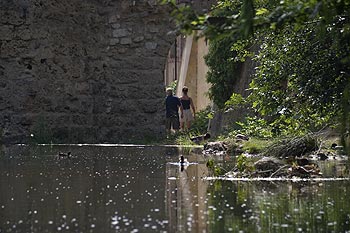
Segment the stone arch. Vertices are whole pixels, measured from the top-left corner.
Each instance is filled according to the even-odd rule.
[[[182,96],[181,88],[186,85],[189,89],[189,95],[192,99],[197,111],[203,110],[212,104],[207,94],[210,87],[206,80],[206,74],[208,70],[204,57],[208,52],[209,47],[206,39],[197,37],[198,33],[194,32],[193,35],[179,35],[174,42],[168,55],[168,59],[165,72],[165,85],[173,84],[176,79],[177,88],[175,94],[178,96]]]
[[[158,5],[157,1],[143,0],[95,0],[79,1],[63,0],[59,1],[51,0],[14,0],[0,2],[0,55],[0,127],[2,142],[28,142],[31,136],[44,142],[52,141],[57,142],[126,142],[142,140],[148,137],[161,137],[166,133],[163,122],[164,114],[164,79],[163,74],[167,53],[175,36],[168,33],[172,25],[168,7]]]

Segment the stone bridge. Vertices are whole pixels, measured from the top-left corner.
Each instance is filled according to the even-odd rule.
[[[38,142],[79,143],[112,142],[130,142],[164,137],[165,132],[164,121],[164,67],[168,51],[176,35],[167,34],[172,26],[168,7],[159,5],[156,0],[83,0],[0,0],[0,140],[4,143],[18,143],[33,140]],[[205,0],[197,0],[192,3],[198,8],[207,9],[213,1]]]

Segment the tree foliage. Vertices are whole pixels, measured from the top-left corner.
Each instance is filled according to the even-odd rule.
[[[230,49],[232,45],[233,41],[230,37],[226,37],[210,42],[208,54],[205,57],[205,61],[209,68],[207,75],[207,81],[212,84],[209,91],[209,96],[219,108],[225,108],[225,102],[228,101],[233,93],[234,87],[239,76],[241,68],[242,62],[238,61],[238,62],[234,59],[238,54]]]
[[[186,13],[191,12],[189,6],[173,6],[177,16],[182,18],[178,30],[186,29],[187,33],[193,30],[201,30],[203,35],[216,43],[223,42],[224,46],[211,46],[212,52],[220,47],[220,53],[212,53],[213,58],[219,60],[221,55],[223,61],[221,69],[238,69],[232,64],[251,55],[247,48],[253,44],[258,45],[259,49],[252,57],[258,65],[251,87],[251,94],[246,101],[250,102],[252,109],[261,115],[279,133],[287,130],[315,130],[335,120],[342,123],[342,134],[345,135],[350,126],[349,104],[350,86],[350,0],[312,0],[308,1],[296,0],[277,1],[273,0],[221,0],[208,15],[198,15],[192,11],[187,21]],[[211,97],[222,105],[224,101],[234,102],[237,95],[230,98],[221,96],[225,92],[212,88]],[[219,73],[208,80],[214,85],[224,86],[226,82],[231,89],[233,81],[221,78]],[[218,63],[208,63],[211,72],[216,70]],[[232,56],[230,60],[227,56]]]
[[[345,74],[349,70],[337,56],[347,48],[341,48],[341,52],[332,42],[333,32],[324,34],[321,40],[317,35],[315,24],[311,23],[296,30],[292,30],[288,27],[283,29],[278,33],[265,35],[261,41],[260,39],[261,48],[255,58],[259,64],[256,70],[256,74],[251,85],[252,93],[250,97],[254,108],[261,114],[265,116],[269,116],[276,128],[286,126],[294,130],[314,130],[334,120],[341,107],[341,103],[344,87],[347,83],[347,78]]]

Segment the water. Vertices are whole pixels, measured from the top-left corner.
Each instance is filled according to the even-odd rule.
[[[180,149],[175,147],[116,146],[63,146],[43,147],[14,146],[3,148],[0,157],[0,232],[157,232],[350,232],[350,184],[349,180],[335,181],[300,182],[284,181],[234,181],[205,179],[209,174],[205,164],[207,157],[202,156],[198,150]],[[348,177],[347,163],[328,163],[321,164],[326,176],[331,177],[335,174]],[[180,166],[177,162],[181,153],[190,161],[186,166]],[[58,152],[72,152],[73,158],[57,158]]]

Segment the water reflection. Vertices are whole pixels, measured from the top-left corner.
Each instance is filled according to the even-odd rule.
[[[209,174],[205,164],[207,158],[202,155],[199,150],[170,147],[150,147],[137,146],[133,147],[97,146],[49,146],[41,147],[16,146],[3,148],[0,154],[0,232],[350,232],[350,204],[347,197],[350,193],[350,181],[309,182],[225,181],[209,181],[202,178]],[[335,172],[349,177],[345,164],[338,165],[335,161],[333,167],[331,163],[325,163],[320,167],[331,177]],[[73,158],[69,159],[57,159],[57,153],[72,151]],[[177,166],[179,155],[184,155],[190,163],[186,166]]]
[[[211,232],[223,232],[227,231],[240,232],[349,232],[350,227],[349,223],[350,219],[350,207],[346,196],[350,191],[348,182],[332,182],[309,184],[311,183],[274,183],[268,182],[257,183],[227,182],[223,181],[212,183],[209,187],[211,195],[209,206],[212,206],[209,222]]]
[[[208,175],[208,171],[205,164],[205,158],[198,154],[185,152],[180,150],[180,154],[182,154],[188,159],[189,165],[187,166],[175,166],[171,163],[168,163],[166,168],[168,180],[167,185],[167,210],[170,222],[171,232],[204,232],[207,228],[206,224],[207,220],[206,209],[207,200],[206,196],[207,190],[207,183],[202,178]],[[190,164],[195,162],[199,164]]]
[[[150,148],[146,150],[139,148],[127,148],[75,147],[67,148],[55,147],[51,148],[45,147],[38,147],[34,148],[15,148],[6,156],[1,159],[0,168],[1,175],[0,182],[2,191],[0,195],[1,217],[1,228],[10,232],[28,232],[28,228],[33,232],[53,232],[63,230],[77,232],[93,232],[138,231],[142,229],[150,229],[160,231],[167,229],[167,220],[165,214],[164,196],[165,190],[165,170],[166,158],[164,154],[164,149],[156,148]],[[70,159],[57,159],[56,155],[62,150],[71,151],[74,157]]]

